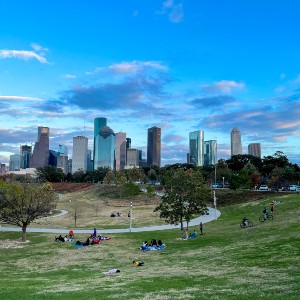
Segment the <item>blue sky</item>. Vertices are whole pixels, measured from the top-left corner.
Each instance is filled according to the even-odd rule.
[[[38,126],[50,126],[50,149],[57,150],[59,144],[66,144],[72,154],[72,137],[79,135],[87,135],[92,150],[93,122],[94,117],[107,117],[109,126],[116,132],[123,131],[132,139],[132,147],[146,150],[148,128],[154,126],[162,127],[162,165],[186,161],[189,132],[203,129],[205,140],[217,139],[218,145],[218,157],[227,159],[230,155],[230,133],[233,127],[239,127],[242,133],[243,153],[247,154],[248,143],[261,142],[263,156],[274,154],[277,150],[282,151],[293,162],[300,164],[300,17],[300,1],[292,0],[263,1],[217,0],[212,1],[196,0],[174,1],[142,0],[78,1],[0,0],[0,162],[8,164],[10,154],[18,153],[20,144],[36,142]]]

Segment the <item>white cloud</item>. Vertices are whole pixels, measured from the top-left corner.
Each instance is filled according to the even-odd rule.
[[[65,73],[64,78],[71,79],[75,79],[76,77],[76,75],[70,74],[66,74]]]
[[[167,0],[162,3],[162,9],[156,13],[161,14],[168,14],[169,18],[169,21],[173,23],[178,23],[182,21],[184,16],[183,5],[182,3],[175,4],[174,1],[175,0]]]
[[[285,73],[281,73],[280,75],[280,79],[285,79],[286,78],[286,74]]]
[[[32,43],[31,46],[35,51],[39,52],[44,51],[48,51],[48,49],[47,48],[43,48],[43,47],[35,43]]]
[[[220,93],[218,92],[229,94],[233,92],[233,90],[240,90],[244,88],[245,86],[245,84],[241,82],[232,81],[228,80],[220,80],[222,81],[215,82],[209,85],[203,85],[202,87],[204,91],[212,93]]]
[[[43,99],[41,98],[30,97],[22,96],[0,96],[0,100],[9,101],[43,101]]]
[[[35,51],[21,50],[0,50],[0,59],[13,58],[15,58],[23,60],[35,59],[44,64],[48,63],[47,59],[45,58],[43,54],[39,54],[34,52]]]
[[[276,88],[275,87],[275,92],[280,93],[281,93],[285,91],[285,87],[281,86],[280,86]]]

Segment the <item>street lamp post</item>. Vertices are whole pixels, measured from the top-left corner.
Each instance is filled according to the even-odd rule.
[[[222,186],[224,189],[224,181],[225,177],[222,177],[223,181],[223,186]]]
[[[133,206],[131,201],[130,203],[130,226],[129,230],[131,233],[132,225],[132,208]]]
[[[215,193],[215,191],[213,191],[213,198],[214,202],[215,216],[215,221],[217,219],[216,206],[217,206],[216,201],[217,203],[216,199],[217,200]]]

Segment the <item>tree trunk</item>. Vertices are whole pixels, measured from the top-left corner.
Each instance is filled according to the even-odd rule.
[[[26,233],[27,225],[23,224],[22,229],[22,242],[26,242]]]

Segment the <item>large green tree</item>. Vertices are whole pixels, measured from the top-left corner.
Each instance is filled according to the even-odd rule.
[[[179,224],[180,222],[182,228],[184,220],[188,223],[195,214],[202,214],[206,213],[207,209],[206,203],[209,199],[210,195],[210,190],[204,181],[199,171],[195,171],[191,169],[186,170],[182,169],[178,169],[176,170],[170,170],[166,173],[164,178],[165,182],[165,191],[160,204],[156,207],[154,211],[160,211],[160,217],[170,224]]]
[[[38,218],[47,216],[56,207],[57,199],[57,195],[48,183],[43,184],[37,183],[8,183],[0,180],[0,220],[9,224],[20,226],[22,229],[22,241],[26,241],[26,231],[29,224]]]

